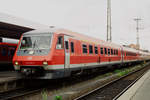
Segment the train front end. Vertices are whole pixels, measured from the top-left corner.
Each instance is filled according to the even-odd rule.
[[[51,63],[52,47],[53,33],[51,32],[39,32],[33,31],[25,33],[24,33],[20,40],[19,44],[18,45],[17,50],[14,56],[13,61],[14,67],[17,72],[22,76],[26,78],[46,78],[47,80],[46,72],[47,66]],[[48,78],[51,78],[49,75]]]

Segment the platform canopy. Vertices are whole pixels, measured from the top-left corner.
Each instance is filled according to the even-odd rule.
[[[0,13],[0,37],[6,37],[10,38],[19,39],[22,33],[23,34],[25,32],[26,32],[36,29],[42,29],[50,27],[48,26],[37,23],[31,21],[16,17],[2,13]]]

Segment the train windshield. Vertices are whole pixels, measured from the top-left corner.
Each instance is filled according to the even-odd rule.
[[[18,51],[18,55],[34,55],[47,54],[49,52],[51,41],[51,37],[53,36],[49,35],[24,35],[21,41],[20,46]]]

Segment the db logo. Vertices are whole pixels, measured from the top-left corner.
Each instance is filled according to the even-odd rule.
[[[26,59],[31,60],[32,60],[32,57],[29,57]]]

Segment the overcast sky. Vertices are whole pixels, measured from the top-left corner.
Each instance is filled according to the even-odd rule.
[[[0,12],[19,17],[36,22],[47,25],[51,26],[55,26],[72,30],[73,31],[77,32],[102,39],[106,40],[106,20],[107,13],[106,15],[107,5],[107,0],[0,0]],[[115,43],[122,44],[126,44],[136,43],[136,33],[135,26],[136,28],[136,23],[133,19],[137,17],[144,19],[140,22],[140,28],[141,26],[142,30],[140,30],[140,44],[143,49],[149,49],[150,51],[150,0],[112,0],[112,41]]]

